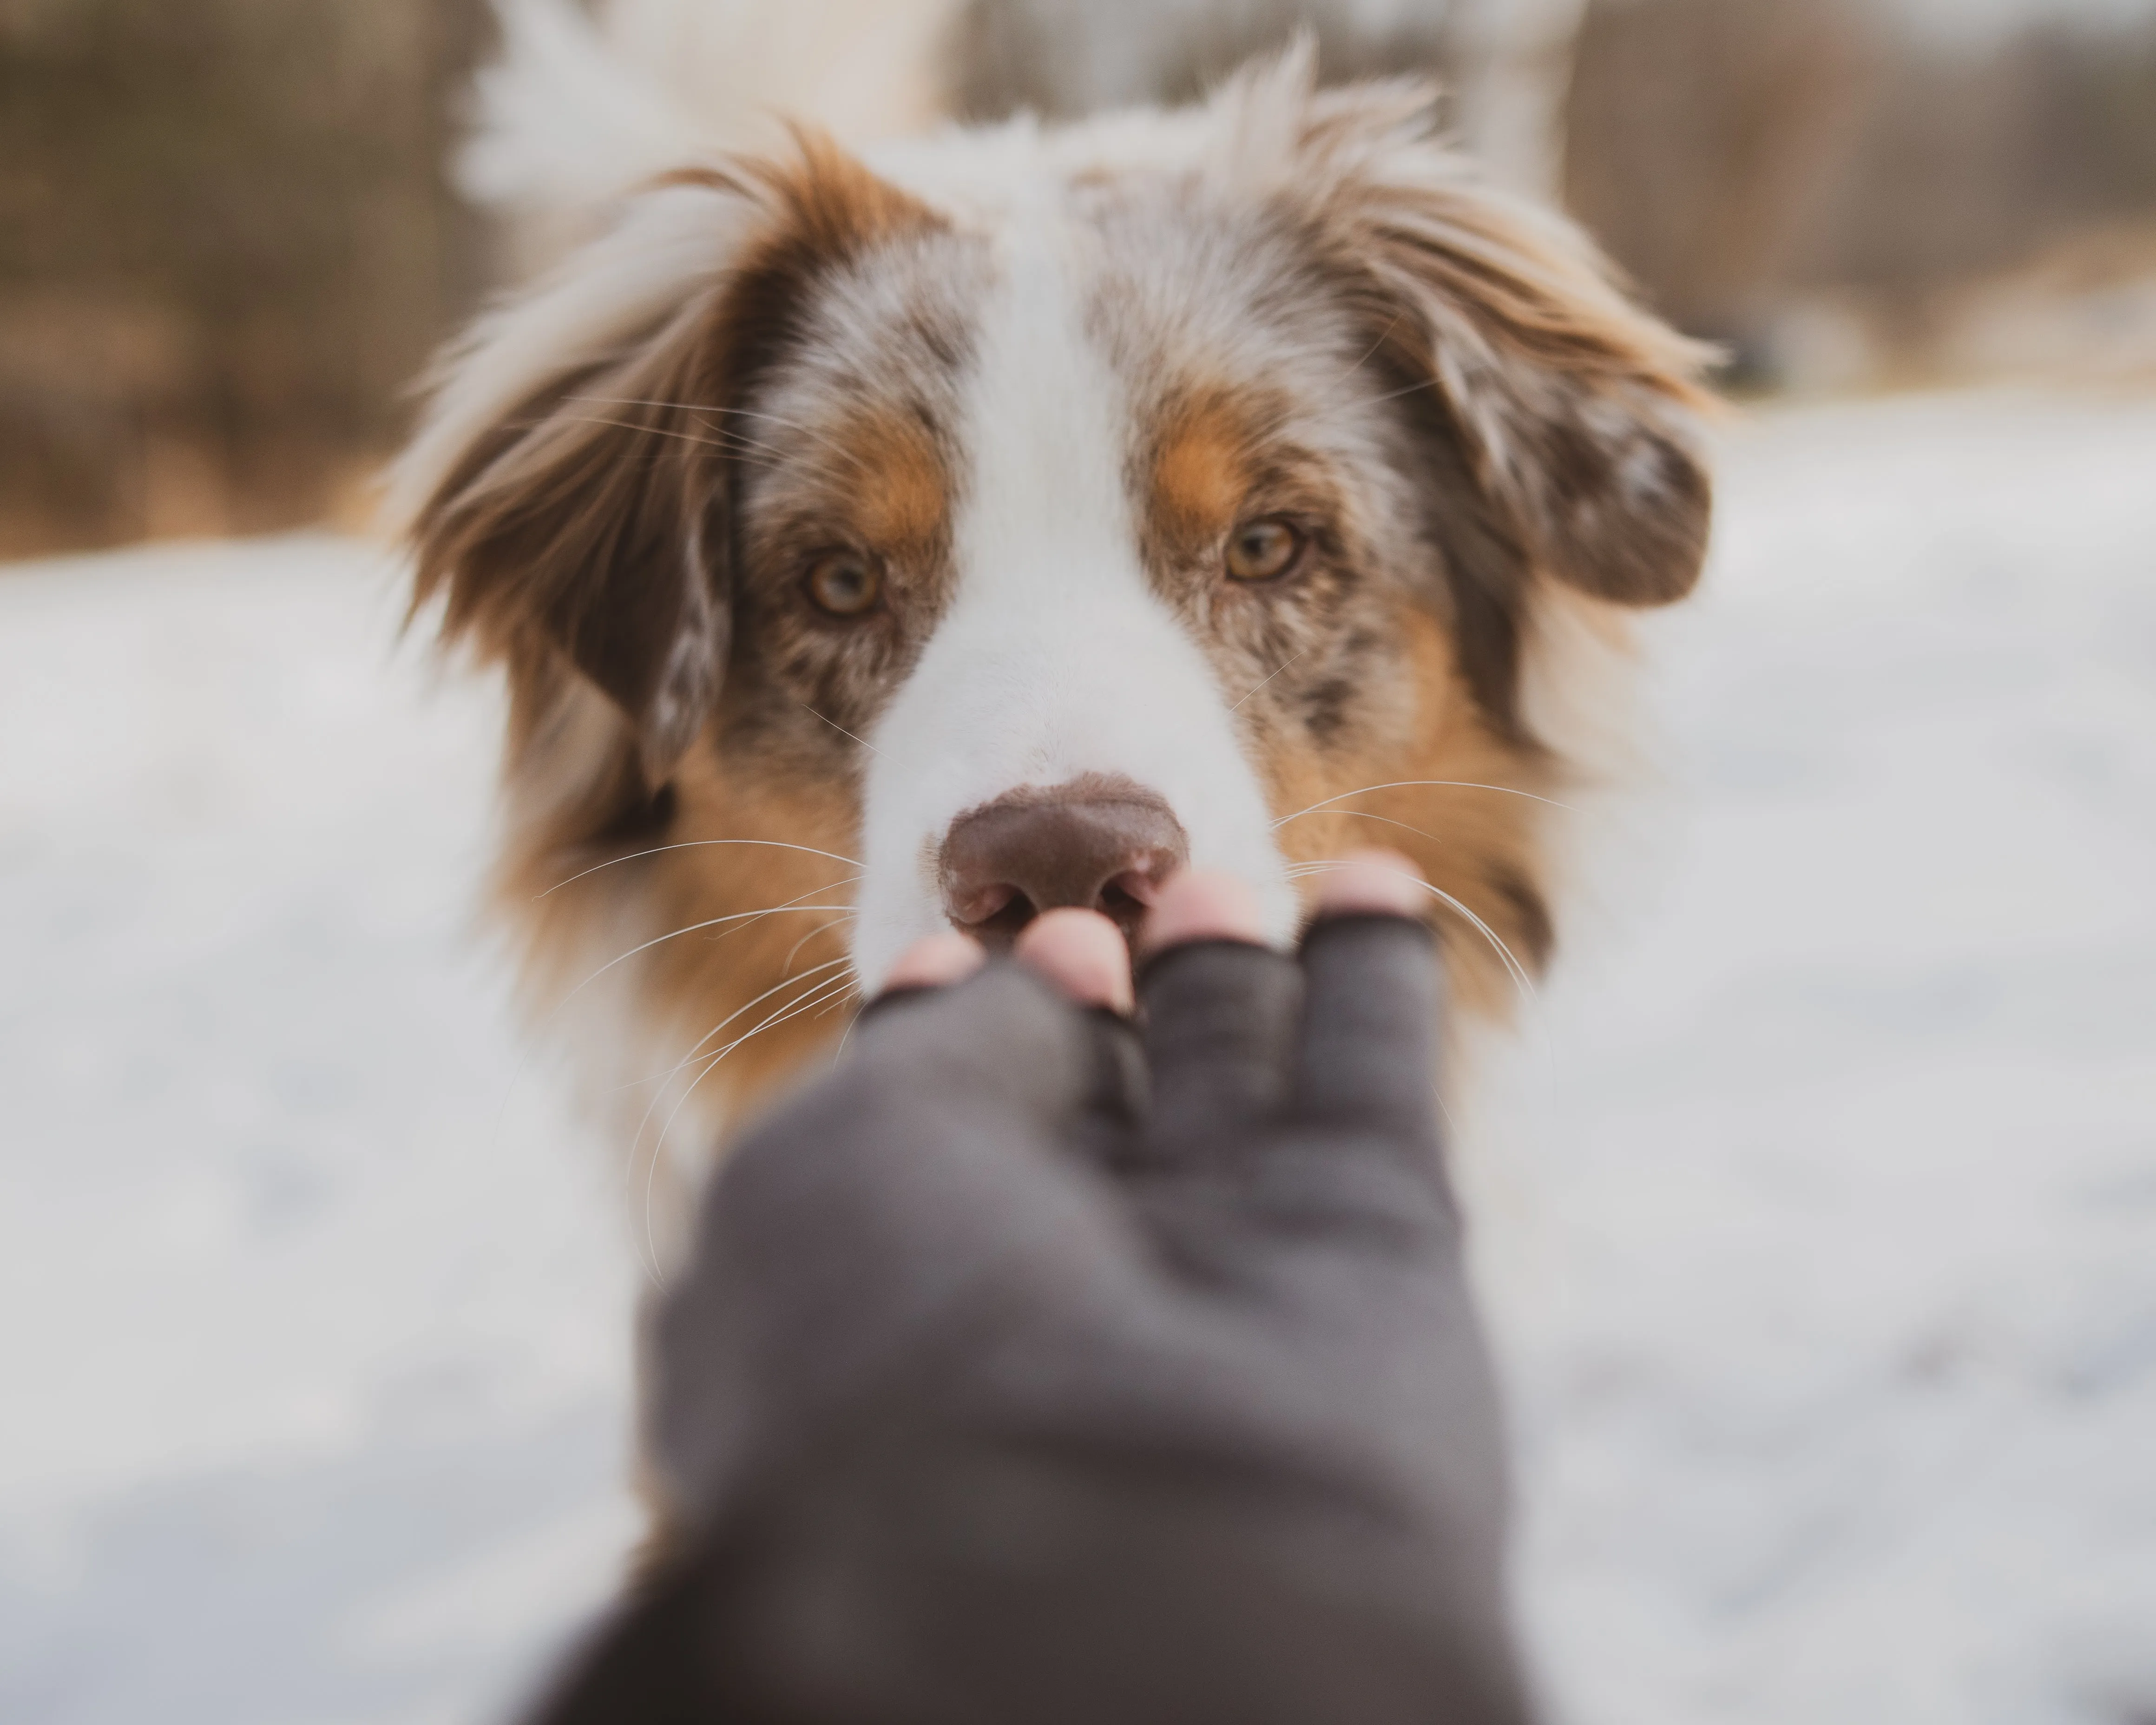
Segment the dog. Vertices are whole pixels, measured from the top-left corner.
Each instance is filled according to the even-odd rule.
[[[1199,105],[1045,126],[1024,119],[852,151],[808,128],[776,148],[685,162],[642,184],[611,226],[458,345],[397,476],[422,611],[507,680],[504,841],[495,881],[537,1002],[575,1001],[598,1081],[643,1083],[634,1149],[659,1180],[668,1128],[700,1145],[843,1037],[846,1013],[916,937],[955,926],[998,947],[1047,908],[1088,905],[1133,930],[1163,876],[1184,865],[1230,870],[1256,891],[1275,940],[1293,937],[1305,887],[1347,847],[1390,844],[1425,873],[1455,1002],[1493,1019],[1554,952],[1566,873],[1561,803],[1594,780],[1628,720],[1635,614],[1685,598],[1699,578],[1711,516],[1702,351],[1630,301],[1585,238],[1563,218],[1493,189],[1436,132],[1432,90],[1409,81],[1322,89],[1303,50],[1238,74]]]

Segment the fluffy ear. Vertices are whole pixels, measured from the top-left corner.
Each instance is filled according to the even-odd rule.
[[[649,788],[661,785],[710,713],[726,656],[728,631],[726,434],[712,407],[728,388],[719,309],[746,227],[745,200],[716,179],[655,189],[619,228],[536,292],[484,320],[449,360],[430,416],[393,479],[392,504],[416,551],[415,607],[441,600],[444,636],[508,662],[516,684],[550,681],[562,660],[604,694],[627,721]]]
[[[1409,82],[1314,92],[1308,54],[1291,54],[1223,91],[1231,173],[1248,185],[1251,175],[1295,212],[1366,326],[1367,366],[1383,380],[1412,432],[1409,454],[1443,567],[1461,667],[1486,716],[1502,731],[1527,740],[1517,709],[1522,653],[1541,578],[1622,606],[1658,605],[1683,598],[1698,580],[1710,529],[1710,486],[1701,443],[1708,398],[1697,382],[1712,356],[1630,302],[1590,243],[1571,223],[1493,189],[1433,134],[1434,92]]]
[[[712,382],[690,357],[700,331],[670,328],[638,362],[579,374],[534,402],[477,445],[450,476],[420,521],[416,599],[444,597],[444,635],[474,635],[513,662],[547,648],[559,653],[613,702],[633,729],[648,783],[661,784],[710,714],[727,645],[725,466],[686,408],[711,399]]]
[[[1630,606],[1661,605],[1684,598],[1697,583],[1707,546],[1712,494],[1700,437],[1706,398],[1695,381],[1710,355],[1625,300],[1594,253],[1570,225],[1460,181],[1452,160],[1428,145],[1364,183],[1355,244],[1385,322],[1381,344],[1393,372],[1434,390],[1471,476],[1532,568],[1599,598]]]
[[[418,553],[414,608],[441,599],[445,639],[466,639],[510,666],[516,734],[542,729],[544,697],[563,685],[565,667],[601,691],[625,719],[648,792],[658,792],[711,713],[730,644],[732,450],[752,445],[728,417],[789,340],[817,280],[863,249],[941,220],[818,134],[802,131],[793,159],[735,160],[722,169],[683,169],[645,189],[613,232],[589,245],[538,290],[482,320],[448,361],[429,416],[392,476],[390,512]]]
[[[1317,93],[1307,44],[1240,78],[1215,100],[1225,126],[1221,169],[1247,186],[1254,177],[1316,234],[1327,264],[1368,318],[1371,358],[1434,436],[1427,476],[1448,506],[1474,503],[1480,518],[1454,524],[1482,603],[1518,614],[1524,581],[1539,572],[1620,605],[1655,605],[1681,598],[1697,581],[1707,539],[1711,501],[1698,423],[1708,400],[1697,382],[1712,352],[1680,336],[1629,301],[1591,244],[1572,223],[1491,188],[1434,135],[1435,92],[1414,83],[1375,84]]]

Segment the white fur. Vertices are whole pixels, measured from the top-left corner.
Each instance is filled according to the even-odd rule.
[[[851,146],[923,130],[943,117],[945,41],[961,0],[608,0],[602,10],[604,33],[613,53],[650,74],[701,126],[708,143],[772,143],[784,116],[810,121]]]
[[[957,0],[612,0],[594,20],[567,0],[495,0],[501,29],[502,53],[475,80],[475,125],[457,167],[460,187],[475,200],[557,232],[578,230],[644,180],[726,151],[781,147],[785,120],[808,121],[855,146],[921,131],[940,117],[942,46]]]
[[[870,737],[856,970],[872,989],[911,940],[945,926],[935,856],[951,822],[962,813],[1020,786],[1054,786],[1087,773],[1124,775],[1162,794],[1187,829],[1194,865],[1231,870],[1259,889],[1274,938],[1291,933],[1296,912],[1259,783],[1235,737],[1228,699],[1200,651],[1147,587],[1124,476],[1129,433],[1120,389],[1082,328],[1075,283],[1077,235],[1050,204],[1020,213],[1001,235],[1002,276],[985,317],[965,415],[969,481],[956,536],[958,590],[921,660]]]

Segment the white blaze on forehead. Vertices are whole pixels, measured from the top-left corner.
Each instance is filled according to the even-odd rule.
[[[966,457],[954,546],[957,579],[952,605],[870,738],[856,964],[871,987],[909,942],[945,926],[936,855],[954,818],[1017,787],[1058,785],[1086,773],[1123,774],[1163,794],[1188,833],[1194,865],[1233,870],[1259,888],[1277,939],[1291,932],[1296,913],[1260,785],[1239,744],[1228,701],[1207,660],[1147,585],[1126,474],[1133,440],[1123,390],[1085,329],[1080,232],[1053,214],[1028,213],[1004,233],[1000,280],[984,311],[960,434]]]

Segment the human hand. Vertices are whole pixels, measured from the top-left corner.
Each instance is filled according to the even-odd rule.
[[[657,1336],[655,1452],[699,1555],[682,1579],[729,1705],[755,1694],[793,1718],[1519,1720],[1526,1717],[1499,1585],[1507,1492],[1496,1395],[1460,1268],[1458,1221],[1445,1177],[1433,1078],[1440,980],[1417,879],[1402,860],[1377,854],[1329,876],[1299,955],[1265,949],[1247,892],[1227,878],[1184,875],[1155,905],[1137,986],[1113,925],[1078,911],[1040,917],[999,963],[953,934],[908,952],[838,1065],[747,1137],[708,1196],[695,1264],[667,1305]]]

